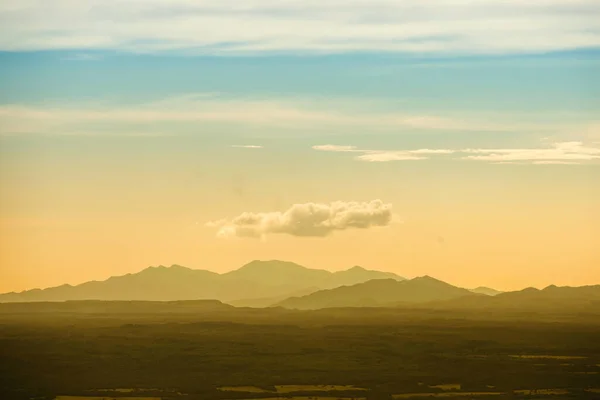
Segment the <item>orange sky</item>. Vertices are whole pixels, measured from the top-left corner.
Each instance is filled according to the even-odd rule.
[[[176,264],[222,272],[234,269],[254,259],[279,259],[293,261],[309,267],[336,270],[357,266],[395,272],[408,278],[428,274],[457,285],[468,287],[483,285],[505,290],[530,286],[599,284],[600,280],[600,239],[599,188],[591,183],[598,172],[592,167],[559,167],[485,165],[473,170],[471,165],[400,165],[364,164],[350,160],[324,160],[341,164],[325,173],[318,165],[301,171],[294,168],[264,169],[268,162],[280,162],[279,156],[270,157],[267,149],[261,149],[262,167],[251,161],[209,173],[204,161],[195,166],[202,176],[191,175],[188,163],[154,166],[152,161],[113,159],[122,171],[104,161],[80,157],[49,164],[33,161],[4,161],[0,229],[0,288],[2,292],[104,279],[110,276],[138,271],[150,265]],[[388,226],[337,231],[324,238],[269,234],[262,239],[244,238],[217,239],[215,228],[205,227],[206,222],[236,216],[243,212],[283,211],[296,203],[333,201],[343,199],[366,201],[379,198],[391,204],[398,220]],[[290,161],[309,163],[316,160],[309,151]],[[29,180],[8,179],[10,166],[16,172]],[[220,159],[224,164],[235,163],[235,154]]]

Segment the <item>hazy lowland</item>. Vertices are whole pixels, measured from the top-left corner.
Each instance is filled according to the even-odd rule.
[[[1,295],[0,312],[0,399],[78,400],[123,399],[392,399],[417,398],[518,399],[598,399],[600,389],[600,286],[531,288],[503,293],[490,288],[463,289],[428,276],[406,279],[396,275],[354,267],[339,273],[305,268],[293,263],[277,261],[254,261],[231,273],[219,274],[177,266],[148,268],[138,273],[85,284]]]

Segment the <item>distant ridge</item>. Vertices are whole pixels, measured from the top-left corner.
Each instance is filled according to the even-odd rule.
[[[577,287],[560,287],[551,285],[541,290],[532,287],[517,291],[500,293],[494,296],[481,296],[475,299],[466,297],[454,299],[429,305],[435,308],[462,309],[508,309],[524,311],[538,311],[549,310],[558,311],[562,309],[576,309],[582,311],[590,311],[600,309],[600,285],[593,285]]]
[[[0,294],[0,302],[30,302],[80,300],[139,300],[156,301],[201,300],[213,299],[228,302],[244,299],[248,301],[255,299],[270,299],[277,301],[299,293],[308,293],[316,290],[363,282],[371,279],[388,278],[403,280],[400,276],[388,272],[370,271],[360,267],[354,267],[348,270],[334,273],[324,270],[310,269],[291,262],[274,260],[266,261],[255,260],[231,272],[220,274],[206,270],[191,269],[180,265],[149,267],[137,273],[111,277],[103,281],[92,281],[77,285],[65,285],[44,289],[35,289],[17,293]]]
[[[471,290],[456,287],[431,277],[425,276],[403,281],[383,280],[373,280],[354,285],[319,291],[305,296],[293,297],[277,303],[276,306],[302,310],[347,307],[394,307],[428,309],[469,310],[505,310],[535,312],[561,311],[566,312],[576,311],[593,313],[600,309],[600,285],[595,285],[576,287],[560,287],[551,285],[541,290],[534,288],[527,288],[522,290],[495,294],[475,293]]]
[[[481,287],[473,288],[475,289],[470,289],[471,292],[480,294],[484,294],[490,296],[495,296],[504,292],[500,291],[499,291],[492,288],[480,286]]]
[[[147,312],[152,308],[159,312],[178,312],[183,309],[224,310],[233,307],[249,307],[256,308],[273,307],[302,310],[351,307],[373,307],[482,310],[488,309],[529,310],[533,312],[541,310],[577,310],[584,312],[600,307],[600,285],[576,287],[559,287],[551,285],[543,289],[529,288],[511,292],[502,292],[486,287],[471,289],[457,287],[429,276],[418,277],[408,280],[393,273],[370,270],[357,266],[338,272],[308,268],[292,262],[275,260],[264,261],[254,260],[235,270],[221,274],[206,270],[191,269],[180,265],[148,267],[137,273],[111,277],[103,281],[91,281],[76,285],[67,284],[45,289],[35,289],[17,293],[0,294],[0,303],[56,302],[83,301],[83,309],[112,310],[124,301],[133,303],[134,307]],[[71,306],[66,304],[60,308],[68,311]],[[162,306],[155,302],[165,302]]]
[[[403,303],[423,303],[433,301],[447,300],[467,296],[479,296],[466,289],[459,288],[428,276],[423,276],[410,280],[398,281],[391,279],[377,279],[349,286],[344,286],[328,290],[322,290],[305,296],[290,298],[277,304],[282,307],[296,309],[315,309],[337,307],[356,307],[393,306]]]

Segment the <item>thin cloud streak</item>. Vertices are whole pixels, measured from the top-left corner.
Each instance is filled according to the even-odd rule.
[[[466,160],[501,162],[520,161],[530,161],[540,164],[542,163],[547,164],[551,162],[568,161],[572,162],[581,161],[588,161],[600,159],[600,148],[586,146],[581,142],[562,142],[558,143],[554,143],[552,147],[544,148],[489,149],[466,149],[462,151],[465,153],[474,153],[479,155],[473,155],[462,157]]]
[[[596,24],[600,8],[594,0],[541,0],[533,2],[497,0],[473,1],[445,0],[368,0],[283,2],[274,0],[222,1],[194,0],[106,0],[102,2],[75,2],[68,0],[32,0],[20,2],[6,2],[0,6],[0,49],[14,51],[61,49],[115,49],[134,52],[152,52],[175,51],[209,54],[240,54],[278,52],[327,53],[358,51],[368,51],[443,54],[472,54],[477,53],[498,54],[543,52],[600,47],[600,37]]]
[[[423,160],[427,158],[425,157],[413,155],[408,152],[400,152],[372,151],[362,155],[355,157],[357,160],[371,162],[379,162],[400,161]]]
[[[316,145],[312,147],[315,150],[321,151],[338,152],[361,152],[361,150],[358,150],[356,146],[334,145]]]
[[[318,107],[307,105],[307,101],[282,100],[232,100],[221,98],[212,94],[197,94],[164,99],[156,102],[123,107],[75,106],[30,106],[10,104],[0,106],[0,135],[31,134],[61,134],[83,130],[89,130],[94,123],[101,122],[121,124],[176,123],[192,124],[205,123],[248,124],[265,127],[297,129],[304,128],[355,128],[359,127],[371,130],[386,130],[390,131],[402,128],[418,130],[430,130],[464,132],[483,132],[545,131],[554,132],[562,128],[554,124],[536,123],[508,124],[501,122],[496,123],[469,117],[456,117],[450,118],[433,115],[409,115],[399,112],[384,112],[370,109],[361,111],[341,107],[333,101],[329,104],[323,104]],[[354,149],[339,148],[338,151],[349,151]],[[498,120],[506,120],[500,116]]]
[[[374,162],[407,161],[428,159],[425,155],[447,154],[451,154],[455,152],[454,150],[444,149],[427,149],[405,150],[376,150],[360,149],[355,146],[343,145],[316,145],[312,147],[315,150],[327,152],[340,152],[345,153],[347,152],[358,153],[362,154],[357,156],[354,158],[359,161]]]
[[[543,165],[556,164],[577,164],[587,161],[592,161],[600,159],[600,147],[593,147],[578,141],[552,143],[551,147],[539,148],[525,148],[465,149],[427,149],[405,150],[361,150],[354,146],[330,145],[319,145],[313,146],[314,150],[329,152],[344,152],[363,153],[354,158],[359,161],[378,162],[420,160],[430,158],[424,156],[447,155],[456,153],[469,154],[477,154],[459,157],[458,159],[476,161],[487,161],[496,164],[507,164],[522,163]]]

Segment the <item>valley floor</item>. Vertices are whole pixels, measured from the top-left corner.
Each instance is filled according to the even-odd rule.
[[[0,313],[0,398],[8,400],[32,399],[89,400],[121,398],[156,399],[328,399],[480,398],[493,399],[598,399],[600,390],[600,320],[595,316],[508,315],[499,313],[487,316],[446,311],[442,314],[418,310],[353,309],[295,312],[274,309],[268,310],[236,309],[230,312],[200,312],[175,314],[95,313]]]

